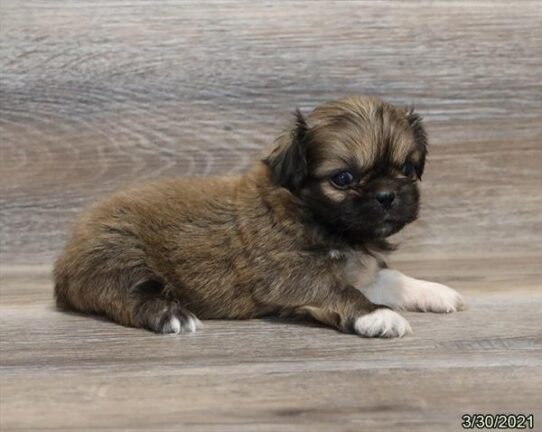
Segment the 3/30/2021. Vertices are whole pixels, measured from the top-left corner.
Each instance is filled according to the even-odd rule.
[[[532,414],[527,415],[523,414],[464,414],[462,417],[462,423],[461,425],[463,429],[534,429],[534,415]]]

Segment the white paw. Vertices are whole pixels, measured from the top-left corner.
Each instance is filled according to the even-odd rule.
[[[362,336],[369,337],[401,337],[408,333],[412,333],[412,330],[408,322],[399,314],[391,310],[382,308],[369,313],[356,319],[354,326],[355,332]]]
[[[416,310],[425,312],[446,313],[456,312],[465,308],[465,302],[458,292],[446,286],[441,284],[423,281],[419,281],[419,288],[415,296],[411,299],[410,303],[411,307],[406,307],[410,310]]]
[[[455,312],[464,309],[465,305],[463,298],[454,290],[446,286],[436,283],[415,279],[407,276],[397,271],[388,269],[383,269],[377,275],[373,283],[361,288],[361,290],[372,303],[387,306],[395,310],[416,311],[443,313]]]
[[[197,329],[202,327],[201,321],[195,317],[190,316],[182,320],[174,316],[167,320],[164,324],[161,329],[161,333],[166,334],[171,333],[180,334],[193,333]]]

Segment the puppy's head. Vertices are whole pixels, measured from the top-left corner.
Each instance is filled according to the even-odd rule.
[[[319,106],[305,118],[297,111],[295,124],[284,134],[278,138],[277,146],[264,161],[270,169],[272,181],[277,185],[287,188],[302,201],[310,211],[317,222],[323,224],[331,231],[358,242],[378,238],[384,238],[397,232],[418,217],[419,195],[417,182],[422,176],[427,148],[427,137],[420,117],[410,110],[396,108],[376,98],[362,97],[351,97]]]

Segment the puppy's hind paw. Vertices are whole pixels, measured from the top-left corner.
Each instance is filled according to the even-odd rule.
[[[157,332],[164,334],[174,333],[177,334],[182,334],[193,333],[197,329],[201,327],[201,323],[195,316],[183,317],[179,317],[172,314],[160,327]]]
[[[174,301],[170,301],[159,299],[155,299],[147,302],[139,308],[138,315],[138,322],[140,322],[142,327],[146,327],[157,333],[164,334],[186,334],[195,332],[198,328],[202,327],[200,320],[192,313]]]
[[[159,333],[166,334],[174,333],[175,334],[186,334],[195,332],[197,329],[202,327],[201,321],[193,314],[187,311],[174,310],[164,314],[157,326],[154,330]]]
[[[354,329],[357,334],[366,337],[385,337],[387,338],[402,337],[407,334],[412,333],[412,330],[407,320],[397,313],[389,309],[381,308],[357,318],[354,324]]]

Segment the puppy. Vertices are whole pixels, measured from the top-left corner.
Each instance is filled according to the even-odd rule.
[[[262,161],[258,161],[241,177],[164,179],[118,193],[91,208],[81,216],[69,241],[54,270],[56,302],[59,306],[86,313],[102,314],[123,325],[149,329],[158,333],[186,333],[195,331],[200,325],[199,319],[246,319],[270,315],[309,316],[341,331],[368,337],[400,337],[411,331],[408,321],[392,310],[451,312],[461,309],[464,302],[458,293],[443,285],[413,279],[387,267],[387,257],[393,248],[385,239],[417,219],[419,204],[418,180],[422,177],[427,149],[427,141],[421,118],[411,111],[394,107],[376,98],[352,97],[319,106],[305,118],[298,110],[291,126],[277,139],[275,149]]]

